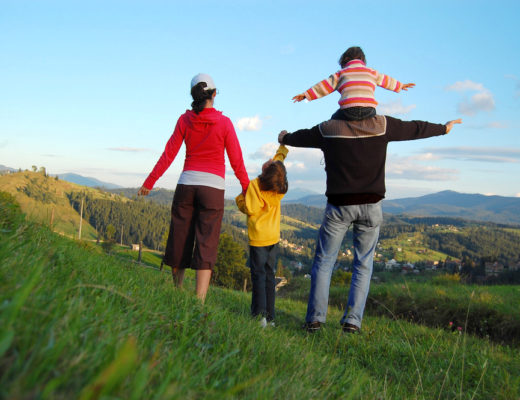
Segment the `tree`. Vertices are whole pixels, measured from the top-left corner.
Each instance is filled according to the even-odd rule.
[[[113,240],[114,235],[116,231],[115,227],[111,224],[108,224],[106,228],[106,232],[105,234],[107,239],[109,240]]]
[[[246,261],[245,252],[242,247],[233,240],[232,236],[226,233],[221,233],[217,256],[217,260],[214,269],[212,277],[213,282],[217,285],[232,289],[239,290],[243,289],[244,280],[250,276],[249,270],[245,265]]]
[[[289,268],[285,267],[281,259],[278,259],[277,263],[277,267],[276,276],[279,277],[285,277],[289,281],[292,276],[292,274]]]
[[[35,172],[37,172],[38,169],[37,166],[33,165],[32,167],[32,171]]]

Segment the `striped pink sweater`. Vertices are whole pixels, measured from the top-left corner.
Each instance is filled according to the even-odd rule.
[[[326,79],[318,83],[304,93],[305,97],[310,101],[323,97],[337,90],[341,95],[339,102],[340,108],[358,107],[377,107],[377,102],[374,94],[376,85],[395,92],[400,92],[402,85],[400,82],[392,78],[366,66],[363,61],[357,59],[348,62],[345,68],[331,75]]]

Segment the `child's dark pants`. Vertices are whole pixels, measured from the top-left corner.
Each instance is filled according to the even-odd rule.
[[[275,282],[276,264],[278,252],[278,245],[274,245],[262,247],[250,246],[250,263],[252,286],[252,297],[251,312],[253,316],[261,315],[269,321],[275,320]]]
[[[356,121],[366,119],[372,117],[376,115],[376,109],[372,107],[350,107],[348,108],[340,109],[335,112],[331,117],[331,119],[338,120]]]

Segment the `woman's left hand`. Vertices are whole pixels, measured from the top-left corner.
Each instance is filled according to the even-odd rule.
[[[150,189],[146,188],[147,187],[142,186],[139,190],[137,194],[139,195],[137,196],[146,196],[150,193]]]

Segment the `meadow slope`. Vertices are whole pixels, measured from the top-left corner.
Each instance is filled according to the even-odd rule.
[[[184,289],[173,289],[170,274],[104,254],[93,244],[71,240],[54,234],[46,227],[25,221],[17,208],[4,196],[0,205],[0,398],[85,399],[210,399],[219,398],[262,399],[416,399],[446,398],[469,399],[512,399],[520,397],[520,361],[515,348],[494,344],[461,332],[451,332],[381,317],[366,316],[362,335],[344,335],[339,326],[340,311],[331,306],[328,325],[318,334],[308,334],[300,329],[305,309],[305,303],[281,298],[277,303],[277,324],[276,328],[262,329],[249,316],[250,294],[211,287],[206,304],[202,306],[193,295],[193,281],[189,278]]]

